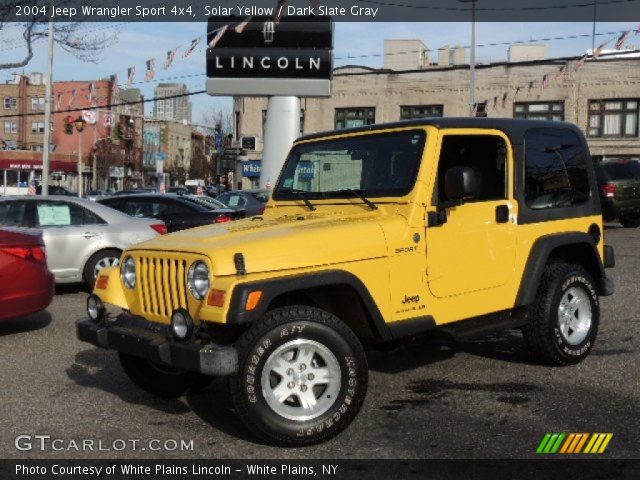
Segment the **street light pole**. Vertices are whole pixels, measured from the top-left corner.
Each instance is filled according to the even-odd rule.
[[[48,27],[48,49],[47,78],[45,88],[45,121],[44,142],[42,168],[42,195],[48,195],[48,186],[50,159],[51,143],[51,130],[52,94],[53,59],[54,36],[53,21],[50,19]]]
[[[83,178],[82,173],[83,169],[82,160],[82,133],[81,129],[78,133],[78,197],[82,198],[83,192]]]
[[[473,114],[474,107],[477,103],[476,98],[476,71],[475,67],[476,61],[476,2],[479,0],[457,0],[462,3],[471,3],[471,12],[472,16],[471,33],[470,62],[470,115]]]

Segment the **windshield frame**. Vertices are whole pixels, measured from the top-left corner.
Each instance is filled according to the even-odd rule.
[[[295,154],[297,149],[314,145],[345,140],[387,137],[402,134],[420,134],[419,143],[416,148],[419,152],[419,157],[416,161],[415,170],[411,175],[411,180],[404,189],[381,189],[377,190],[359,189],[367,198],[398,198],[405,197],[413,191],[417,183],[429,136],[426,128],[416,127],[388,130],[380,130],[361,133],[330,136],[323,138],[315,139],[294,144],[286,159],[272,193],[271,198],[276,201],[293,201],[300,200],[300,191],[283,187],[284,177],[292,162],[299,162],[299,156]],[[302,191],[309,200],[315,201],[329,199],[354,199],[353,189],[344,189],[320,192]]]

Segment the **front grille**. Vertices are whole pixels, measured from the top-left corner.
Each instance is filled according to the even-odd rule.
[[[140,303],[142,312],[145,316],[157,319],[168,320],[176,309],[181,308],[187,309],[187,291],[186,278],[187,260],[164,258],[156,258],[144,256],[139,256],[138,261]]]

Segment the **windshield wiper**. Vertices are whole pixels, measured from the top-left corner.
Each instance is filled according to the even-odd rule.
[[[343,191],[347,191],[352,193],[358,197],[368,206],[373,210],[377,210],[378,206],[375,204],[365,196],[364,191],[360,189],[356,189],[347,188],[340,190]]]
[[[311,211],[315,211],[316,207],[311,203],[305,190],[295,189],[291,188],[287,188],[285,189],[281,189],[282,192],[297,194],[304,203],[309,209]]]

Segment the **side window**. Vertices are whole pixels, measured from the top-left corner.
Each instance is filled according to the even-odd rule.
[[[161,201],[154,205],[154,210],[156,207],[166,214],[178,215],[181,214],[189,214],[194,211],[188,207],[180,202]]]
[[[529,130],[525,135],[525,202],[531,209],[539,209],[565,207],[584,202],[588,200],[590,193],[586,156],[579,138],[574,132],[568,129],[539,128]]]
[[[62,202],[38,202],[37,207],[37,222],[39,227],[63,227],[72,225],[72,219],[70,205]]]
[[[71,203],[69,205],[72,225],[102,225],[107,223],[103,219],[91,211],[79,205]]]
[[[28,207],[27,202],[21,201],[5,201],[0,203],[0,225],[11,226],[31,226],[31,222],[27,215]]]
[[[128,215],[134,217],[144,217],[151,218],[156,216],[160,213],[159,209],[156,204],[150,201],[140,200],[128,200],[124,202],[124,207],[120,209]]]
[[[481,180],[481,193],[474,201],[484,201],[501,200],[507,198],[507,147],[503,138],[493,135],[449,135],[444,137],[441,150],[437,175],[437,193],[435,198],[440,201],[450,200],[446,197],[445,188],[445,175],[448,170],[455,167],[470,167],[476,170]]]
[[[246,202],[242,195],[235,194],[231,194],[224,203],[225,203],[230,207],[241,207],[245,206]]]

